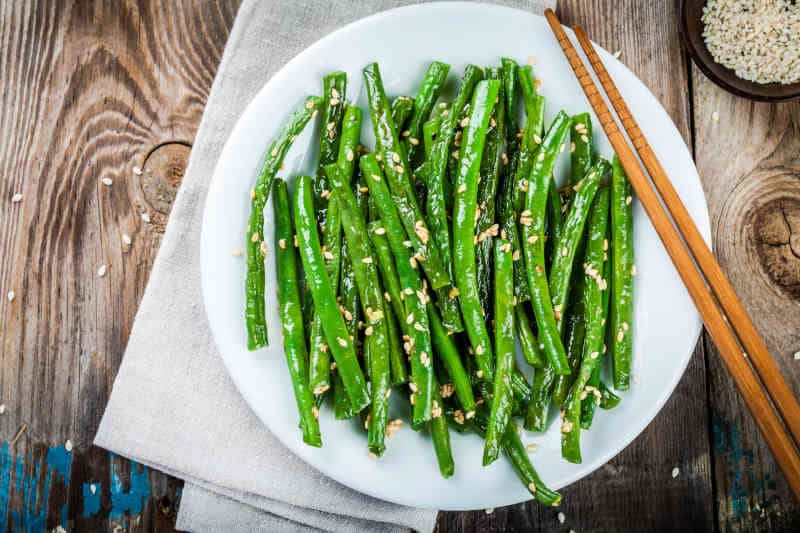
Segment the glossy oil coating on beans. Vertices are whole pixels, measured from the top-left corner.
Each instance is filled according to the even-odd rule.
[[[342,224],[357,282],[365,323],[365,340],[369,355],[368,362],[372,399],[368,438],[369,450],[380,457],[385,449],[386,430],[388,421],[389,393],[391,382],[388,333],[386,324],[388,316],[383,307],[384,299],[379,279],[377,260],[373,256],[367,233],[367,226],[348,181],[337,164],[333,164],[324,168],[341,204]]]
[[[427,70],[414,101],[414,106],[407,125],[401,134],[402,139],[409,163],[413,165],[421,149],[422,129],[423,124],[429,117],[449,73],[450,65],[435,60]]]
[[[517,304],[515,311],[515,324],[517,333],[522,349],[523,356],[528,364],[536,368],[541,368],[546,364],[539,348],[539,343],[534,334],[531,326],[529,317],[522,304]]]
[[[302,318],[296,261],[296,249],[292,246],[276,247],[276,260],[278,283],[278,296],[285,355],[292,383],[300,420],[304,443],[319,447],[322,443],[319,424],[317,419],[318,411],[308,385],[307,351]],[[293,241],[293,232],[287,188],[284,180],[278,179],[274,181],[275,231],[276,243]]]
[[[496,239],[494,245],[495,293],[494,297],[495,347],[496,364],[491,401],[490,417],[484,446],[483,465],[485,466],[493,462],[499,457],[502,439],[511,418],[513,395],[511,388],[511,374],[513,369],[515,348],[514,341],[513,265],[510,243],[505,239]]]
[[[410,181],[411,169],[405,157],[398,136],[397,130],[392,120],[390,107],[386,97],[378,66],[375,62],[367,66],[362,70],[367,93],[371,120],[376,140],[377,151],[384,163],[384,168],[392,198],[409,239],[433,289],[448,285],[450,281],[435,242],[430,240],[430,232],[416,199],[413,187]]]
[[[570,184],[575,185],[587,174],[594,161],[594,154],[591,116],[587,111],[573,116],[571,119],[570,140],[571,138],[570,153],[571,165]]]
[[[327,74],[323,79],[323,86],[322,105],[320,111],[323,126],[320,128],[318,170],[313,181],[315,202],[318,213],[318,224],[325,224],[328,199],[322,193],[330,188],[324,170],[325,165],[336,162],[338,157],[342,128],[342,120],[345,112],[346,100],[347,74],[341,70]]]
[[[518,66],[515,60],[505,57],[501,59],[501,64],[503,87],[503,92],[505,100],[506,122],[506,142],[509,149],[513,147],[517,140],[516,136],[517,132],[516,111],[516,95],[518,82],[517,79],[517,70]],[[507,153],[508,157],[511,157],[512,153]]]
[[[606,298],[604,294],[609,292],[606,279],[608,272],[606,259],[609,199],[609,191],[605,187],[599,190],[591,207],[587,230],[586,254],[584,260],[584,269],[585,283],[582,298],[586,311],[586,331],[584,345],[579,370],[567,397],[565,408],[565,416],[562,425],[562,456],[569,461],[575,463],[581,463],[579,439],[580,432],[581,402],[585,399],[600,402],[600,392],[597,387],[586,387],[592,375],[599,366],[606,329]]]
[[[391,113],[392,119],[398,130],[402,131],[414,107],[414,98],[409,96],[398,96],[392,101],[391,108]]]
[[[482,307],[487,321],[490,321],[493,313],[492,290],[493,236],[499,235],[499,224],[495,223],[496,213],[496,200],[498,184],[503,167],[501,155],[504,149],[505,124],[506,120],[504,90],[501,83],[496,106],[490,122],[482,160],[478,188],[478,206],[480,210],[476,226],[478,241],[476,249],[478,288]],[[495,68],[486,68],[487,78],[501,80],[501,71]],[[521,259],[521,254],[512,254],[517,260]]]
[[[303,105],[293,114],[288,123],[269,147],[259,166],[258,177],[251,196],[252,200],[246,235],[247,257],[247,269],[245,286],[246,304],[245,312],[248,350],[254,350],[268,345],[265,305],[264,281],[265,277],[263,233],[263,212],[272,186],[272,182],[294,140],[302,131],[320,107],[321,101],[319,97],[309,96],[305,100]]]
[[[480,81],[474,89],[469,120],[460,151],[460,163],[455,185],[456,189],[453,213],[454,269],[456,284],[460,293],[462,313],[466,330],[479,368],[483,373],[485,379],[493,379],[493,358],[491,345],[478,294],[475,252],[475,225],[477,217],[477,183],[489,121],[499,92],[500,82],[496,80]]]
[[[549,279],[549,285],[552,304],[555,313],[559,331],[563,330],[563,318],[566,308],[575,256],[595,194],[601,182],[610,173],[610,166],[606,160],[599,158],[580,182],[574,186],[577,190],[572,200],[567,218],[560,236],[555,245]]]
[[[411,362],[411,381],[408,385],[412,391],[412,426],[419,426],[431,419],[433,385],[434,379],[433,354],[426,305],[429,297],[421,281],[417,263],[406,244],[399,213],[394,204],[382,171],[374,155],[369,154],[362,157],[360,161],[361,169],[368,185],[370,196],[374,198],[394,257],[401,286],[405,314],[399,319],[406,324],[409,339],[406,343]]]
[[[315,308],[323,318],[323,328],[329,349],[332,354],[354,410],[359,411],[370,403],[370,399],[363,374],[358,362],[353,345],[338,306],[327,272],[318,237],[314,215],[311,179],[307,175],[296,178],[293,204],[298,245],[303,266],[310,287]],[[293,243],[285,243],[287,247]]]
[[[323,329],[322,318],[316,311],[313,316],[310,338],[309,371],[309,385],[314,395],[320,395],[326,392],[331,386],[330,377],[330,354]],[[331,195],[328,203],[327,216],[323,241],[323,257],[326,262],[329,279],[334,292],[338,291],[341,233],[341,221],[339,205],[335,195]]]
[[[523,247],[532,303],[539,333],[539,340],[549,364],[556,374],[569,374],[569,367],[553,308],[544,262],[544,221],[548,187],[557,156],[568,132],[569,120],[565,113],[560,112],[555,119],[534,159],[533,165],[530,173],[525,208],[520,214],[519,220],[522,232]]]
[[[612,293],[611,304],[612,342],[609,347],[612,353],[614,388],[618,390],[628,390],[630,383],[633,330],[633,278],[635,274],[633,243],[633,211],[631,185],[618,159],[615,157],[613,161],[611,196],[611,214],[612,242],[611,250],[612,264]]]

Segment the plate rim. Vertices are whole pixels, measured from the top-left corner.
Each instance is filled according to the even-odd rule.
[[[208,312],[210,305],[209,292],[208,266],[204,259],[208,256],[211,239],[207,221],[210,216],[210,199],[213,193],[222,186],[223,178],[219,175],[222,162],[234,149],[234,141],[244,126],[244,118],[252,113],[262,95],[274,85],[283,83],[290,68],[324,46],[341,33],[356,30],[360,27],[402,11],[413,11],[451,7],[477,8],[511,12],[544,19],[543,15],[504,5],[456,0],[406,5],[374,13],[334,29],[298,53],[271,76],[255,94],[236,120],[219,154],[208,188],[204,203],[201,230],[201,248],[200,252],[202,297],[206,316],[215,346],[238,392],[263,425],[294,455],[313,469],[345,486],[368,496],[401,505],[432,509],[394,498],[385,491],[352,478],[345,478],[318,466],[296,451],[299,442],[271,429],[268,421],[264,420],[252,406],[248,397],[242,393],[241,381],[230,360],[218,346],[216,329]],[[686,355],[682,356],[683,361],[680,368],[662,396],[650,403],[650,408],[642,417],[642,429],[627,436],[619,444],[590,463],[581,464],[581,469],[552,485],[551,489],[558,490],[592,474],[624,450],[646,430],[674,393],[691,360],[702,330],[702,321],[695,308],[695,320],[689,336],[694,340]],[[682,138],[674,122],[658,99],[644,82],[624,64],[620,62],[606,50],[592,41],[605,62],[615,61],[646,89],[649,94],[657,103],[675,134]],[[711,247],[711,233],[710,216],[706,196],[702,194],[703,220],[693,219],[707,244]],[[477,508],[460,506],[446,506],[435,509],[457,511],[473,510]],[[507,502],[502,505],[513,505],[532,500],[532,496],[528,494],[523,498]],[[699,179],[693,157],[684,140],[683,147]],[[571,28],[564,26],[564,30],[574,40],[574,33]]]

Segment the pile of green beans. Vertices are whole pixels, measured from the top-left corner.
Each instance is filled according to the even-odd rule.
[[[520,416],[527,430],[547,431],[554,406],[561,411],[562,457],[571,462],[581,462],[580,433],[591,426],[596,406],[612,409],[630,385],[633,349],[633,219],[631,187],[616,157],[612,164],[595,153],[590,113],[553,112],[550,121],[532,67],[504,57],[496,66],[467,65],[451,101],[442,101],[451,66],[437,61],[427,66],[416,94],[387,96],[378,64],[363,67],[367,110],[347,102],[347,75],[337,70],[322,78],[323,97],[308,96],[269,146],[253,189],[247,230],[246,331],[249,350],[267,346],[266,328],[264,212],[272,190],[278,303],[283,344],[304,443],[322,447],[319,415],[330,403],[335,419],[357,419],[365,427],[365,447],[377,458],[385,453],[403,420],[390,420],[390,402],[407,402],[412,430],[426,429],[442,477],[453,476],[456,466],[449,430],[475,433],[484,439],[484,466],[505,455],[534,499],[556,506],[562,498],[539,479],[518,433]],[[317,174],[288,180],[275,178],[295,140],[317,114],[322,121],[316,141]],[[559,191],[555,174],[561,157],[569,159],[570,175]],[[363,147],[361,134],[364,121],[373,130],[375,146]],[[603,377],[606,358],[610,380]],[[322,401],[329,389],[331,402]]]

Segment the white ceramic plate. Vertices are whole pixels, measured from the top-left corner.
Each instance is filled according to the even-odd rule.
[[[430,438],[405,427],[391,438],[385,456],[378,461],[368,456],[364,433],[352,422],[336,422],[330,409],[322,409],[321,422],[324,445],[321,450],[303,445],[297,425],[297,413],[281,344],[276,300],[274,254],[267,258],[267,304],[270,348],[248,353],[245,342],[244,293],[245,260],[230,253],[242,247],[257,163],[268,143],[306,94],[319,94],[323,75],[338,68],[348,73],[347,97],[367,109],[360,71],[368,62],[379,61],[388,95],[414,94],[428,63],[434,59],[451,63],[451,86],[468,62],[495,66],[504,55],[524,63],[534,54],[536,75],[543,80],[542,92],[547,98],[547,120],[562,108],[573,114],[590,108],[544,19],[519,10],[476,3],[432,3],[391,10],[360,20],[322,39],[293,59],[264,86],[243,114],[224,147],[209,190],[202,232],[203,297],[215,341],[240,392],[263,422],[289,449],[331,478],[354,489],[385,500],[413,506],[455,510],[495,507],[517,503],[531,498],[506,460],[499,460],[488,468],[481,467],[482,440],[472,435],[452,435],[456,471],[450,480],[440,477]],[[531,458],[546,483],[556,489],[580,479],[611,459],[641,432],[661,408],[683,374],[702,325],[690,299],[641,206],[635,205],[636,262],[634,344],[634,383],[616,410],[599,411],[591,430],[582,434],[583,465],[573,465],[561,459],[557,415],[545,434],[522,433],[523,442],[541,445]],[[707,210],[699,178],[683,139],[655,97],[626,67],[602,49],[598,50],[707,241],[710,233]],[[308,127],[287,158],[282,175],[287,178],[315,171],[315,133]],[[606,138],[596,125],[597,151],[609,158],[613,153]],[[271,204],[267,209],[265,235],[272,243]],[[371,126],[366,118],[362,141],[372,146]]]

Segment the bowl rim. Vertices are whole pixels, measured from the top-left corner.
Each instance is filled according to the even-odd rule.
[[[797,89],[796,93],[783,96],[772,96],[744,90],[731,84],[727,81],[719,76],[708,66],[689,37],[689,32],[687,24],[687,7],[690,0],[679,0],[679,32],[683,45],[694,63],[703,73],[707,77],[718,86],[735,95],[755,101],[771,103],[787,102],[800,99],[800,81],[789,85],[797,85]]]

